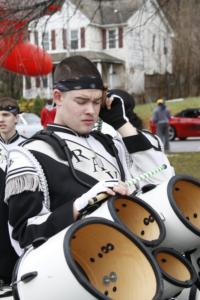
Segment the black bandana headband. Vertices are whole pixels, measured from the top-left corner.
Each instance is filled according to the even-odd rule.
[[[15,115],[19,114],[19,108],[15,106],[9,105],[7,106],[3,107],[5,106],[0,106],[0,111],[7,111],[14,114]]]
[[[103,90],[105,89],[103,83],[102,79],[100,77],[92,76],[86,76],[75,79],[71,79],[59,81],[54,83],[54,87],[52,88],[60,90],[62,92],[66,92],[72,90],[91,89],[98,89]]]

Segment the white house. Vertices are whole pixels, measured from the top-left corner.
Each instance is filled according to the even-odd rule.
[[[111,88],[121,88],[137,95],[144,94],[145,78],[145,74],[159,74],[172,73],[172,50],[173,32],[156,0],[122,0],[118,1],[114,0],[110,1],[106,0],[101,2],[96,0],[66,0],[61,10],[52,16],[45,16],[38,21],[30,24],[29,29],[29,33],[30,41],[42,47],[50,53],[55,66],[62,59],[70,55],[78,54],[86,56],[94,62],[97,66],[102,75],[104,82]],[[23,96],[28,99],[38,96],[45,98],[51,97],[52,87],[52,73],[45,77],[24,77],[23,82]]]

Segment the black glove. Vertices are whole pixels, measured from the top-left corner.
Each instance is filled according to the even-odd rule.
[[[102,107],[100,113],[100,117],[103,121],[107,123],[116,129],[116,130],[123,126],[125,123],[129,122],[129,118],[127,116],[123,99],[120,97],[116,95],[112,94],[108,94],[108,97],[112,97],[113,99],[113,101],[111,105],[111,109],[107,109],[107,107]]]
[[[142,129],[143,128],[143,124],[142,120],[133,110],[135,106],[135,101],[132,95],[131,95],[125,91],[117,89],[112,89],[114,90],[109,90],[108,96],[114,96],[122,99],[125,112],[126,115],[132,125],[138,129]],[[116,118],[118,117],[113,113],[112,108],[113,110],[113,103],[110,111],[109,109],[104,108],[103,107],[100,113],[100,118],[107,123],[111,125],[116,129],[118,129],[118,128],[126,123],[123,117],[121,121],[120,122],[120,118]]]
[[[143,122],[142,120],[135,112],[131,111],[126,113],[128,117],[131,124],[135,127],[140,130],[143,129]]]

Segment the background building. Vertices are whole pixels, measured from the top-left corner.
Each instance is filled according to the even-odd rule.
[[[47,50],[51,55],[55,66],[62,59],[70,55],[83,55],[92,60],[97,66],[102,76],[105,83],[111,88],[122,88],[135,95],[140,99],[144,99],[148,101],[157,96],[156,88],[149,78],[156,74],[161,75],[172,74],[172,47],[174,34],[157,1],[153,0],[142,1],[142,0],[101,1],[91,0],[74,0],[66,1],[60,11],[51,16],[44,16],[36,22],[32,22],[29,27],[29,37],[30,41]],[[52,73],[45,77],[23,77],[23,97],[28,99],[38,96],[45,98],[50,98],[52,90]],[[150,83],[151,87],[148,93],[144,93]]]

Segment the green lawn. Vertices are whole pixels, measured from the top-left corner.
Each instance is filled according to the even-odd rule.
[[[190,175],[192,176],[200,179],[200,153],[196,152],[191,152],[187,153],[172,153],[168,155],[168,157],[171,163],[174,167],[176,172],[176,174],[183,174]],[[187,108],[191,108],[200,107],[200,97],[197,97],[193,98],[189,98],[185,99],[182,101],[177,101],[173,102],[169,101],[165,101],[172,114],[174,114],[182,110]],[[156,105],[156,103],[147,103],[149,104],[137,105],[136,106],[134,110],[142,119],[144,123],[144,128],[149,128],[149,120],[151,117],[153,110]]]
[[[168,158],[171,164],[175,169],[176,174],[184,174],[192,176],[196,178],[200,179],[200,153],[196,152],[186,152],[188,153],[182,152],[184,153],[172,153],[168,155]]]

